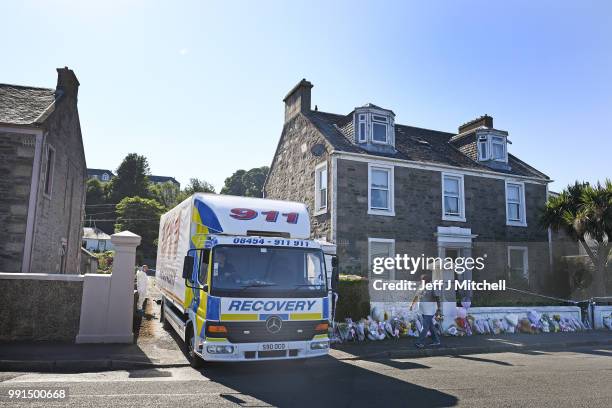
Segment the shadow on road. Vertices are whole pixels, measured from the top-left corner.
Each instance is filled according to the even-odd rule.
[[[490,359],[486,358],[469,356],[465,355],[460,355],[456,356],[452,356],[452,358],[464,359],[466,360],[479,362],[495,364],[505,366],[513,366],[513,364],[506,362],[498,360]]]
[[[314,360],[302,361],[284,361],[236,363],[206,363],[206,367],[201,371],[202,375],[237,392],[222,394],[223,398],[240,405],[253,398],[274,406],[286,407],[313,406],[332,406],[336,407],[357,406],[413,406],[446,407],[455,405],[459,401],[454,396],[432,389],[423,387],[328,357],[322,357]]]

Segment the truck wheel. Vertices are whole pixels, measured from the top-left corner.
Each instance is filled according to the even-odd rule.
[[[162,304],[160,310],[161,308],[160,315],[160,319],[162,326],[163,329],[167,331],[169,331],[171,327],[169,323],[166,318],[165,314],[165,309],[166,307],[164,302],[162,299]]]
[[[186,342],[188,349],[188,359],[191,367],[195,369],[201,368],[203,364],[203,360],[195,352],[195,337],[192,331],[191,326],[188,330],[188,336]]]

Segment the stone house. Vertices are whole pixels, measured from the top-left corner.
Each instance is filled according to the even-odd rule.
[[[114,249],[111,240],[111,236],[107,234],[99,228],[93,227],[84,227],[83,229],[82,246],[87,250],[93,252],[100,252],[109,251]]]
[[[84,211],[86,166],[77,102],[79,83],[73,71],[67,68],[57,68],[57,87],[53,89],[14,85],[0,84],[0,230],[0,272],[78,273]]]
[[[509,132],[494,128],[492,116],[485,115],[459,126],[457,132],[445,132],[397,124],[392,110],[369,104],[354,108],[349,114],[334,114],[311,109],[311,83],[303,79],[285,96],[285,118],[283,128],[264,188],[265,197],[305,202],[311,210],[313,236],[336,244],[341,273],[371,275],[371,260],[376,257],[406,254],[411,257],[485,257],[484,269],[466,271],[460,278],[509,279],[512,286],[542,290],[554,279],[551,273],[553,261],[549,231],[539,225],[539,214],[547,199],[549,177],[510,153]],[[380,276],[389,279],[418,279],[420,272],[412,274],[404,270],[389,270]]]
[[[111,180],[111,178],[115,176],[113,172],[107,169],[96,169],[88,168],[87,171],[87,178],[90,179],[96,179],[102,182],[107,182]]]
[[[102,182],[107,182],[111,180],[115,175],[112,171],[105,169],[99,169],[87,168],[87,175],[88,179],[96,179]],[[167,182],[170,182],[180,189],[180,183],[173,177],[168,176],[164,176],[148,175],[148,179],[150,183],[155,184],[163,184]]]

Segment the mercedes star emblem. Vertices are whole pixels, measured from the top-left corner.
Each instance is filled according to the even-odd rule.
[[[270,316],[266,321],[266,328],[270,333],[274,334],[278,333],[281,329],[282,325],[282,321],[280,317],[276,316]]]

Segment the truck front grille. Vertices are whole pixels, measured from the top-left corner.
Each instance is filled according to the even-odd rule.
[[[316,325],[326,321],[284,321],[280,330],[278,333],[271,333],[266,329],[265,322],[259,321],[257,322],[221,322],[227,329],[227,334],[213,336],[207,334],[208,337],[225,337],[232,343],[270,342],[299,341],[311,340],[317,334],[323,334],[314,330]]]

